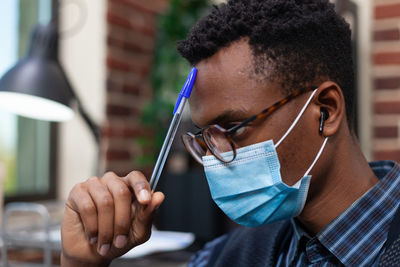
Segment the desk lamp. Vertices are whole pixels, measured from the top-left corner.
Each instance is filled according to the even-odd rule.
[[[37,25],[32,33],[30,45],[26,58],[22,59],[0,79],[0,107],[11,112],[27,117],[42,120],[59,122],[68,120],[72,118],[74,114],[73,110],[70,106],[74,100],[79,112],[90,129],[97,143],[99,143],[100,133],[98,126],[91,120],[78,97],[75,93],[58,59],[58,32],[56,26],[52,23],[45,25]]]

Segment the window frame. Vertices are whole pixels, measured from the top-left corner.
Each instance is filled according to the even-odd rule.
[[[50,137],[49,144],[49,176],[47,192],[43,193],[36,192],[28,193],[18,193],[18,192],[14,195],[4,195],[4,203],[6,204],[11,202],[24,201],[34,201],[55,200],[58,195],[58,158],[58,142],[59,128],[58,123],[50,122],[49,125],[49,133]],[[51,0],[51,19],[58,29],[59,27],[59,18],[58,14],[59,10],[59,4],[57,0]],[[18,116],[17,121],[21,120]],[[17,143],[17,148],[19,145]],[[38,2],[41,0],[37,0]],[[26,51],[23,52],[26,53]]]

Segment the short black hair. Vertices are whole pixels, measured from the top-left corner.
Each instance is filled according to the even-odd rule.
[[[193,65],[212,56],[221,49],[243,38],[247,38],[253,54],[254,72],[259,74],[268,73],[266,78],[279,81],[284,89],[289,92],[302,86],[317,85],[312,83],[326,79],[332,80],[340,86],[344,95],[346,104],[346,113],[350,129],[352,129],[354,99],[354,75],[352,55],[351,30],[348,23],[335,12],[334,5],[327,0],[229,0],[228,2],[212,8],[211,12],[205,17],[198,21],[189,33],[187,39],[179,42],[177,48],[180,54]],[[268,64],[268,68],[268,72],[264,71]]]

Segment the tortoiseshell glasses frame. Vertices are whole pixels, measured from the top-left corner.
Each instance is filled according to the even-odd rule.
[[[228,129],[226,129],[216,124],[205,127],[195,134],[188,132],[182,135],[182,140],[188,152],[201,164],[203,164],[202,157],[206,155],[207,151],[209,151],[218,159],[222,162],[227,163],[232,162],[236,157],[236,147],[232,137],[239,129],[245,126],[249,123],[260,119],[265,118],[291,100],[307,92],[317,89],[316,85],[310,87],[302,88],[294,91],[281,100],[266,108],[259,113],[250,117],[242,122]]]

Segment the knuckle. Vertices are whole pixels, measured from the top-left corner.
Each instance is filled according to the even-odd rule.
[[[141,175],[141,172],[136,170],[132,170],[134,171],[131,171],[128,175],[134,176]]]
[[[83,213],[88,215],[92,215],[96,214],[96,209],[93,203],[90,203],[89,201],[85,201],[87,202],[82,203],[82,205],[81,209]]]
[[[114,178],[119,177],[114,173],[115,172],[110,171],[106,172],[103,176],[103,178]]]
[[[87,181],[87,182],[92,183],[97,181],[98,179],[98,177],[94,176],[92,177],[90,177]]]
[[[142,173],[142,172],[135,170],[133,171],[132,171],[126,176],[128,177],[135,180],[137,179],[141,179],[145,176]]]
[[[119,186],[117,190],[118,195],[121,197],[126,198],[130,198],[131,194],[130,190],[124,185],[123,186]]]
[[[103,196],[100,201],[100,205],[104,208],[110,208],[114,205],[113,198],[109,196]]]
[[[85,188],[86,187],[84,182],[80,183],[78,183],[74,185],[71,191],[72,192],[78,192],[84,190]]]
[[[139,190],[147,187],[147,183],[148,185],[147,181],[139,181],[135,182],[133,186],[134,186],[135,189]]]
[[[80,201],[79,200],[84,192],[85,192],[86,188],[85,184],[83,183],[79,183],[74,185],[68,196],[68,199],[74,202]]]

